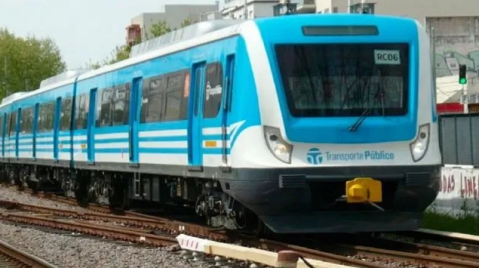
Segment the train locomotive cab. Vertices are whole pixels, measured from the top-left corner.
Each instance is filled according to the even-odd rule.
[[[250,45],[249,54],[256,84],[261,126],[244,131],[238,138],[233,153],[237,176],[231,195],[255,213],[274,232],[283,233],[367,232],[413,230],[420,227],[423,212],[436,198],[439,186],[441,157],[438,140],[438,124],[432,82],[429,43],[425,30],[419,23],[411,19],[368,15],[305,15],[257,21],[246,25],[243,35],[251,35],[250,40],[261,37],[264,47]],[[255,150],[250,147],[253,140],[258,142]]]

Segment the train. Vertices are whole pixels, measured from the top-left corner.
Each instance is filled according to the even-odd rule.
[[[44,80],[37,90],[16,93],[3,99],[0,106],[1,164],[2,179],[22,187],[37,189],[54,188],[84,204],[90,202],[107,204],[114,208],[128,209],[132,202],[138,200],[160,205],[171,205],[189,209],[211,227],[258,232],[264,230],[280,234],[309,233],[359,233],[414,230],[420,227],[424,211],[436,198],[440,184],[441,156],[438,137],[438,118],[435,102],[429,40],[425,27],[413,19],[388,16],[356,14],[306,14],[243,20],[215,20],[197,23],[134,47],[129,59],[94,70],[73,70]]]

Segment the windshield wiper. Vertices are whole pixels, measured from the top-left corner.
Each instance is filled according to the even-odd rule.
[[[368,113],[371,107],[369,105],[363,112],[358,119],[349,129],[350,132],[355,132],[359,127],[365,119],[367,117],[367,113]]]
[[[367,115],[371,109],[371,106],[368,106],[363,112],[358,119],[349,129],[350,132],[355,132],[361,125],[365,119],[366,119]],[[382,88],[382,79],[380,71],[378,69],[379,77],[378,89],[373,100],[374,101],[376,100],[378,96],[381,96],[381,102],[382,114],[384,117],[385,113],[384,100],[384,96]]]

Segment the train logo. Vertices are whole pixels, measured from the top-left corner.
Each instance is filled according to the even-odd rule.
[[[222,93],[222,89],[221,85],[217,85],[214,87],[212,87],[210,82],[208,81],[207,80],[206,91],[206,100],[207,102],[210,98],[210,96],[218,95]]]
[[[317,165],[322,163],[323,159],[322,153],[321,153],[320,149],[316,148],[313,148],[309,150],[307,154],[307,162],[313,165]]]

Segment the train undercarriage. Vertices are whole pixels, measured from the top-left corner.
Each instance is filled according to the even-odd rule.
[[[153,208],[158,208],[166,206],[170,208],[179,207],[191,212],[192,217],[201,217],[207,225],[213,228],[222,229],[237,230],[260,235],[268,230],[255,214],[227,194],[222,191],[219,181],[196,178],[180,178],[146,174],[74,169],[48,166],[19,164],[1,163],[1,176],[0,181],[16,185],[20,189],[29,188],[36,191],[52,192],[76,199],[79,205],[86,206],[90,203],[108,205],[113,210],[126,210],[132,208],[132,203],[145,202]]]

